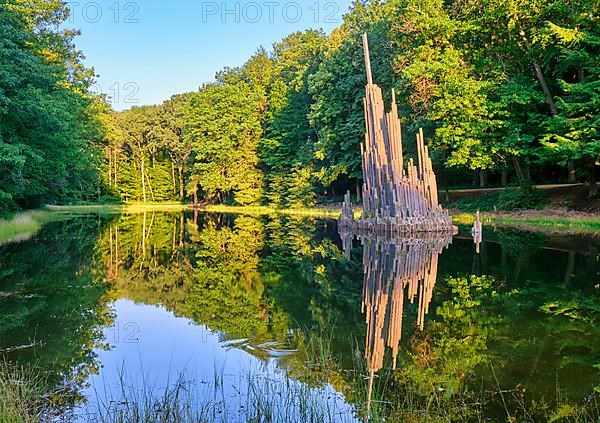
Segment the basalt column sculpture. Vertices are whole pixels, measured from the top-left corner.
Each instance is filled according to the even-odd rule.
[[[405,234],[421,232],[451,232],[455,231],[451,218],[439,205],[437,183],[422,129],[417,136],[418,163],[414,163],[411,158],[405,167],[404,160],[401,127],[397,108],[395,92],[392,90],[392,102],[390,111],[386,114],[381,89],[373,83],[367,34],[363,38],[365,60],[367,73],[366,95],[364,101],[366,127],[365,142],[361,146],[363,174],[363,210],[361,218],[355,221],[350,196],[346,196],[339,225],[356,233]]]

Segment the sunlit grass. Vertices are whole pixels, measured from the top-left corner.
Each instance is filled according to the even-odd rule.
[[[322,208],[318,207],[310,208],[290,208],[282,209],[265,206],[238,206],[216,205],[210,205],[205,208],[205,211],[212,213],[219,213],[251,215],[257,216],[278,214],[289,215],[313,217],[334,218],[339,217],[341,211],[333,208]]]
[[[44,224],[60,217],[48,211],[42,210],[33,210],[17,213],[0,220],[0,245],[7,243],[20,241],[28,239],[36,234]]]
[[[585,217],[575,216],[571,217],[546,215],[545,217],[542,213],[538,215],[529,216],[525,214],[511,213],[506,214],[492,213],[482,213],[481,218],[484,224],[496,224],[513,227],[550,232],[560,232],[572,234],[585,234],[600,235],[600,217]],[[452,214],[453,222],[459,225],[472,225],[475,220],[475,214],[467,213]]]
[[[173,202],[167,202],[163,203],[136,203],[114,204],[85,205],[79,206],[48,206],[46,209],[54,212],[75,214],[86,213],[109,214],[117,214],[122,213],[133,214],[137,214],[149,211],[184,211],[190,209],[190,205]]]

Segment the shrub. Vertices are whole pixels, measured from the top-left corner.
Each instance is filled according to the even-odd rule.
[[[540,190],[530,184],[516,187],[508,187],[498,195],[498,201],[497,208],[501,210],[513,211],[514,210],[537,209],[541,209],[549,204],[549,198]]]
[[[497,206],[498,201],[499,193],[495,192],[475,197],[470,196],[462,198],[454,202],[449,203],[447,206],[449,208],[455,208],[465,212],[488,211],[494,211],[494,206]]]
[[[466,212],[485,211],[510,211],[532,209],[539,209],[543,208],[549,204],[549,199],[542,191],[529,184],[521,186],[511,186],[500,192],[491,193],[478,197],[464,197],[457,201],[448,204],[448,208],[456,208]]]

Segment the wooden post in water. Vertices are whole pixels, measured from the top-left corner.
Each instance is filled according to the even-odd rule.
[[[481,244],[483,241],[482,237],[483,231],[483,227],[480,214],[480,211],[477,211],[476,216],[476,217],[472,230],[472,234],[477,254],[480,254],[481,248]]]

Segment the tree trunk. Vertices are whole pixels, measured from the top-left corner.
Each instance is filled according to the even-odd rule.
[[[548,104],[550,111],[553,116],[558,114],[555,102],[544,75],[540,65],[537,61],[533,60],[532,63],[536,77],[540,85],[545,96],[546,102]],[[530,53],[532,49],[529,40],[528,40],[524,31],[520,29],[519,34],[522,39],[527,53]]]
[[[112,169],[113,167],[112,162],[113,164],[112,155],[110,150],[110,146],[107,146],[105,155],[106,153],[108,156],[109,161],[108,166],[109,186],[110,187],[112,187],[113,183],[112,182]]]
[[[194,206],[197,207],[198,205],[198,197],[197,190],[194,190],[193,196]]]
[[[597,195],[598,194],[598,190],[596,176],[596,167],[594,162],[592,162],[588,167],[589,189],[588,197],[591,198]]]
[[[445,199],[446,203],[448,203],[450,202],[449,187],[447,180],[446,179],[445,186]]]
[[[445,195],[445,202],[448,203],[450,202],[449,193],[449,184],[447,172],[447,169],[444,165],[443,170],[443,179]]]
[[[572,159],[567,162],[568,168],[568,183],[572,184],[576,183],[576,178],[575,163]]]
[[[480,188],[485,188],[487,184],[487,170],[483,169],[480,169],[479,174],[479,184]]]
[[[175,164],[173,160],[171,160],[172,168],[172,180],[173,194],[176,194],[177,190],[177,187],[175,173]]]
[[[117,151],[117,147],[115,147],[114,150],[113,154],[114,160],[113,159],[114,169],[114,185],[115,189],[118,189],[118,170]]]
[[[153,190],[150,179],[147,173],[145,173],[147,184],[151,194],[152,200],[152,201],[156,201],[155,198]]]
[[[569,283],[573,275],[575,269],[576,257],[576,252],[574,251],[569,251],[567,265],[564,278],[564,283],[567,284]]]
[[[477,169],[473,171],[472,183],[472,187],[475,188],[477,188],[479,184],[480,177],[479,175],[480,171],[481,170]]]
[[[180,201],[184,202],[185,196],[184,181],[183,166],[180,165],[178,169],[179,173],[179,185]]]
[[[533,64],[536,75],[537,78],[544,93],[546,99],[546,103],[549,105],[550,113],[554,116],[558,114],[558,111],[554,100],[540,66],[536,61]]]
[[[520,158],[516,157],[513,160],[513,164],[518,178],[520,183],[526,182],[529,181],[530,177],[529,172],[529,168],[523,164]]]
[[[504,169],[501,174],[501,186],[506,187],[508,184],[508,171],[505,169]]]

